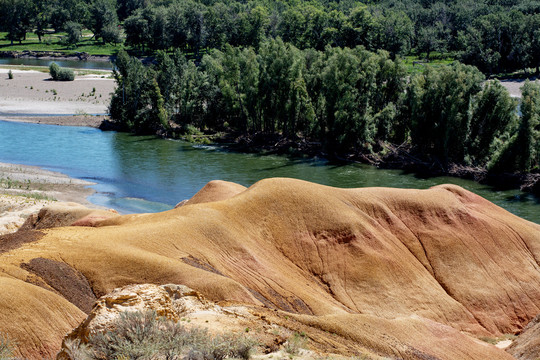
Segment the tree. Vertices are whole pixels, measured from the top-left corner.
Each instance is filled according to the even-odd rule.
[[[528,29],[530,42],[530,58],[531,60],[530,65],[536,69],[536,74],[540,76],[540,13],[528,17],[529,22],[526,28]]]
[[[204,15],[204,21],[207,27],[207,43],[208,47],[221,50],[224,46],[227,43],[233,46],[239,45],[240,39],[237,33],[238,31],[235,21],[238,15],[233,7],[226,5],[221,2],[217,2],[208,8]],[[173,40],[173,43],[179,43],[185,46],[186,37],[183,33],[179,41]],[[181,22],[180,18],[177,16],[172,16],[170,20]],[[173,31],[183,26],[171,26],[171,22],[169,23]]]
[[[540,115],[540,83],[527,81],[522,88],[521,116],[517,131],[500,151],[495,156],[488,166],[491,172],[526,172],[531,170],[534,166],[538,166],[539,159],[538,156],[540,149],[539,131]]]
[[[65,31],[67,34],[63,40],[67,45],[74,46],[79,42],[82,35],[82,25],[78,23],[70,21],[68,21],[65,25]]]
[[[206,72],[211,72],[216,78],[223,98],[225,113],[221,115],[232,128],[244,132],[250,132],[256,130],[259,103],[258,98],[259,66],[256,55],[253,49],[249,48],[244,49],[236,48],[226,45],[224,52],[215,51],[211,56],[207,56],[205,60],[206,67],[205,68]]]
[[[57,31],[63,30],[66,23],[70,21],[76,22],[82,24],[86,24],[89,18],[88,5],[86,1],[80,0],[50,0],[50,18],[49,16],[50,25]]]
[[[143,51],[148,44],[151,40],[151,36],[149,23],[148,19],[144,15],[143,10],[138,10],[132,15],[127,18],[124,23],[124,27],[126,35],[125,44],[134,47],[139,48]]]
[[[375,25],[374,20],[367,7],[363,5],[361,5],[354,8],[348,18],[348,20],[343,29],[343,33],[345,45],[352,48],[358,45],[362,45],[367,48],[371,47],[373,39],[372,40]]]
[[[45,0],[35,0],[34,5],[32,17],[33,19],[33,24],[35,31],[34,31],[38,38],[39,42],[42,42],[42,38],[45,34],[45,30],[49,24],[51,15],[51,5],[49,1]]]
[[[410,49],[414,31],[414,27],[412,21],[404,12],[400,11],[388,10],[382,15],[375,17],[374,42],[374,46],[378,49],[383,49],[388,51],[395,56],[398,54],[406,54]]]
[[[152,20],[150,29],[151,31],[152,44],[151,45],[153,49],[158,50],[163,50],[168,48],[172,45],[169,39],[167,17],[168,10],[164,7],[158,7],[152,9]]]
[[[240,30],[239,30],[242,39],[239,45],[250,46],[257,48],[260,42],[264,39],[268,22],[268,14],[266,9],[259,5],[245,12],[240,18]]]
[[[124,20],[128,17],[132,15],[135,11],[148,5],[148,0],[117,0],[117,15],[120,20]]]
[[[370,99],[375,88],[376,66],[376,56],[360,48],[353,49],[327,48],[328,57],[322,75],[322,91],[324,95],[326,104],[326,110],[328,146],[329,150],[340,153],[353,151],[370,149],[370,145],[375,133],[372,109]]]
[[[191,50],[194,51],[196,57],[199,57],[199,50],[206,45],[206,34],[207,36],[206,27],[204,21],[204,16],[205,6],[191,0],[186,2],[185,3],[185,25],[186,41]]]
[[[284,124],[288,122],[288,115],[284,104],[287,100],[290,89],[290,83],[289,72],[296,56],[299,54],[293,46],[284,42],[279,38],[276,40],[270,40],[262,44],[259,53],[259,100],[261,104],[260,111],[260,116],[262,120],[262,130],[267,133],[275,133],[284,128]]]
[[[443,52],[447,50],[448,40],[449,35],[447,31],[442,24],[443,23],[438,22],[435,26],[429,26],[421,28],[417,37],[418,44],[417,49],[420,53],[425,52],[426,54],[426,59],[429,60],[431,52],[435,51],[438,52]]]
[[[135,58],[131,58],[122,50],[118,55],[113,73],[117,84],[117,87],[111,99],[109,110],[112,119],[116,121],[122,128],[141,134],[151,133],[155,133],[167,127],[167,116],[164,106],[164,101],[160,90],[156,80],[154,71],[143,66],[141,62]]]
[[[472,114],[467,143],[467,151],[470,162],[474,165],[481,166],[485,166],[488,162],[493,154],[497,151],[496,147],[500,139],[509,132],[509,127],[517,121],[516,109],[517,103],[515,99],[511,98],[506,88],[497,81],[488,81],[484,86],[481,92],[474,97],[472,105]]]
[[[105,44],[105,39],[110,40],[115,37],[112,28],[118,26],[118,19],[116,13],[115,4],[114,0],[93,0],[89,8],[90,15],[86,26],[92,31],[96,40],[101,38]]]
[[[105,25],[101,32],[101,36],[103,41],[105,44],[109,43],[118,44],[122,42],[121,32],[118,26],[113,23],[108,23],[110,24]]]
[[[1,24],[0,24],[3,29],[8,32],[7,37],[10,41],[12,46],[14,41],[19,41],[20,44],[26,37],[26,33],[31,29],[33,5],[32,0],[0,0],[0,13],[4,15],[0,18]]]
[[[411,133],[412,143],[423,153],[434,156],[446,166],[452,162],[462,163],[465,157],[465,147],[470,121],[470,106],[472,97],[480,91],[484,76],[474,67],[457,63],[449,66],[443,66],[439,68],[428,67],[425,72],[414,77],[409,88],[411,95]]]

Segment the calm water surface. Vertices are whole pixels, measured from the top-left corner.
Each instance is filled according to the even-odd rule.
[[[191,197],[210,180],[217,179],[230,181],[249,186],[261,179],[269,177],[291,177],[337,187],[356,187],[379,186],[407,188],[424,188],[443,183],[454,183],[468,189],[529,220],[540,223],[540,202],[538,198],[518,191],[495,191],[490,187],[466,180],[448,177],[423,179],[395,170],[380,170],[370,166],[354,164],[335,165],[323,160],[296,160],[281,156],[269,156],[233,153],[211,146],[195,146],[185,142],[159,139],[148,136],[135,136],[123,133],[105,132],[91,128],[54,126],[0,121],[0,162],[34,165],[97,183],[94,187],[98,192],[88,199],[94,203],[113,208],[125,213],[162,211],[170,208],[180,201]]]
[[[112,63],[107,61],[95,61],[61,60],[57,59],[53,60],[36,59],[16,58],[0,58],[0,65],[15,65],[38,66],[49,66],[53,62],[57,63],[60,67],[65,67],[81,69],[91,69],[108,70],[112,70]]]

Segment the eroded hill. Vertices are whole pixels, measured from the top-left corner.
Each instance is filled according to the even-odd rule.
[[[120,216],[89,222],[96,227],[71,226],[22,232],[0,241],[17,243],[0,255],[0,328],[16,341],[21,356],[33,358],[56,355],[64,336],[85,318],[93,301],[119,287],[132,284],[183,284],[198,291],[210,300],[246,305],[279,321],[285,317],[300,323],[321,349],[350,355],[365,349],[380,355],[409,359],[426,358],[455,359],[513,359],[509,354],[475,338],[518,332],[540,312],[540,226],[517,217],[476,195],[456,186],[446,185],[420,190],[381,188],[339,189],[291,179],[266,179],[246,189],[225,184],[210,187],[213,193],[207,197],[201,193],[185,205],[163,213]],[[222,185],[227,195],[217,196]],[[197,202],[196,198],[218,201]],[[27,242],[15,240],[25,235]]]

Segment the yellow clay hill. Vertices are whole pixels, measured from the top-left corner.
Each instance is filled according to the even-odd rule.
[[[511,355],[476,338],[518,332],[540,312],[540,226],[517,217],[482,198],[457,186],[444,185],[425,190],[381,188],[339,189],[291,179],[277,178],[263,180],[246,189],[236,184],[212,182],[181,207],[163,213],[116,216],[90,223],[95,227],[72,226],[20,232],[0,238],[0,327],[17,345],[19,355],[30,358],[54,357],[60,347],[62,338],[85,318],[96,298],[122,286],[133,284],[184,284],[214,301],[243,304],[274,314],[275,321],[285,317],[314,330],[311,339],[338,353],[353,355],[356,349],[367,349],[382,356],[410,359],[512,359]]]

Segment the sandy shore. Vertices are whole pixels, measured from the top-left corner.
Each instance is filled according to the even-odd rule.
[[[63,174],[44,170],[37,167],[30,166],[0,163],[0,235],[14,231],[23,224],[28,216],[39,211],[42,207],[57,201],[74,202],[93,208],[99,208],[85,199],[96,191],[87,187],[93,183],[71,178]]]
[[[98,127],[105,117],[111,94],[114,90],[115,82],[110,76],[110,72],[104,72],[98,75],[77,75],[75,81],[67,82],[51,81],[49,73],[12,69],[13,79],[8,79],[9,67],[0,68],[0,119],[5,120],[61,125]],[[0,163],[0,234],[13,232],[23,223],[27,217],[43,207],[56,201],[75,202],[91,207],[97,208],[85,199],[95,191],[87,187],[93,183],[71,178],[63,174],[47,171],[37,167]],[[91,114],[102,114],[97,116]]]
[[[110,72],[104,72],[100,75],[77,75],[74,81],[62,82],[52,81],[48,73],[34,71],[12,70],[13,79],[8,79],[8,68],[0,68],[0,118],[6,120],[31,122],[60,125],[83,126],[99,126],[107,113],[111,95],[115,87],[115,82],[110,76]]]

